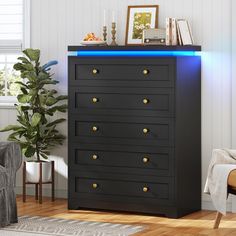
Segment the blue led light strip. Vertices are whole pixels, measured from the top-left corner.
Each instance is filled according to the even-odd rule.
[[[140,56],[147,57],[166,56],[175,56],[173,57],[180,56],[198,56],[199,54],[199,52],[191,51],[121,51],[108,51],[100,50],[98,51],[83,51],[69,52],[69,55],[73,56],[84,57],[96,56],[99,57],[111,57],[116,56],[133,57]]]

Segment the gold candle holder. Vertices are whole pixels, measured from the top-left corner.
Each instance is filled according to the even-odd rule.
[[[107,44],[107,26],[103,26],[103,39],[106,44]]]
[[[113,46],[119,45],[116,43],[116,23],[114,22],[112,22],[112,28],[111,32],[112,36],[112,41],[110,45]]]

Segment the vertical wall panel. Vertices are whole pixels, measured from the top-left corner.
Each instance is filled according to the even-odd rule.
[[[94,32],[101,35],[103,22],[103,10],[107,9],[107,22],[111,22],[112,9],[116,11],[118,39],[119,44],[124,44],[126,23],[127,5],[139,5],[156,4],[160,5],[159,14],[159,27],[163,28],[165,25],[165,17],[187,18],[192,26],[195,42],[203,46],[202,61],[202,183],[204,184],[212,148],[231,147],[231,67],[231,0],[142,0],[88,0],[84,1],[80,0],[32,0],[31,45],[42,50],[42,62],[52,59],[57,59],[60,63],[54,70],[56,78],[61,82],[57,89],[63,92],[67,92],[67,45],[77,45],[87,32]],[[57,189],[65,191],[67,187],[66,183],[67,173],[61,173],[66,171],[67,160],[66,143],[54,153],[54,158],[57,162],[56,166],[58,171],[57,182]],[[62,124],[61,129],[66,134],[66,124]],[[9,123],[1,118],[0,125]],[[203,194],[203,200],[209,201],[209,198]],[[110,42],[110,28],[108,29],[109,40]],[[1,108],[0,115],[4,112]],[[1,135],[1,139],[6,136]]]
[[[231,45],[232,53],[232,65],[231,69],[232,77],[232,81],[231,85],[232,89],[232,105],[231,103],[232,111],[232,148],[236,149],[236,43],[235,45],[236,39],[236,17],[235,13],[236,9],[236,2],[233,0],[232,1],[232,5],[231,9],[232,15],[232,25],[231,23],[232,37]],[[236,210],[236,196],[234,196],[232,201],[232,210],[235,214]]]

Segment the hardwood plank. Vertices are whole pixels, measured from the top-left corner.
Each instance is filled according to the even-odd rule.
[[[17,196],[18,212],[19,215],[30,215],[69,219],[92,221],[128,224],[141,225],[147,229],[139,233],[134,236],[174,236],[193,236],[197,235],[218,236],[231,236],[236,235],[236,214],[228,213],[227,216],[223,217],[219,229],[213,229],[214,221],[216,215],[216,211],[200,211],[189,215],[179,219],[170,219],[162,217],[146,215],[139,215],[117,212],[104,212],[83,210],[73,211],[67,209],[67,199],[57,199],[52,203],[50,198],[43,198],[43,205],[39,204],[34,198],[33,196],[27,196],[25,204],[22,201],[22,196]]]

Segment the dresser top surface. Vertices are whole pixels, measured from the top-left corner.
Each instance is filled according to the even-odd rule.
[[[140,46],[142,45],[136,46],[76,46],[70,45],[72,46],[68,46],[68,51],[72,52],[79,51],[201,51],[201,46],[197,45],[181,46],[170,46],[160,45],[150,46],[152,45],[146,46]]]

